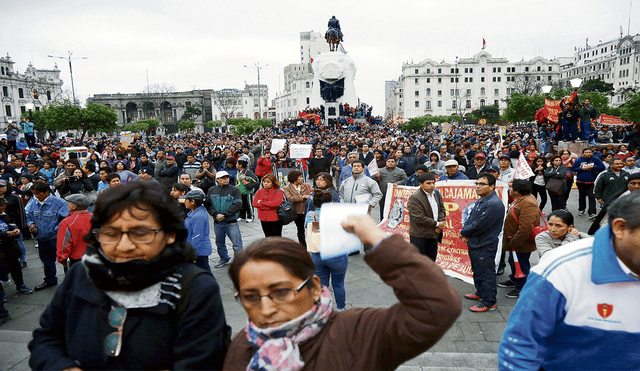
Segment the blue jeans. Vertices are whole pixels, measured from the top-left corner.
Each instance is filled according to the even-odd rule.
[[[588,141],[591,134],[591,127],[590,129],[591,123],[588,121],[581,121],[580,124],[580,130],[581,130],[579,134],[581,140],[583,140]]]
[[[242,239],[238,223],[234,221],[234,223],[214,223],[214,229],[216,240],[217,251],[221,261],[229,261],[230,257],[228,254],[225,239],[228,236],[232,243],[234,252],[235,254],[243,250]]]
[[[516,252],[522,273],[526,276],[522,278],[515,278],[515,263],[513,257],[514,252],[510,250],[508,261],[512,272],[509,276],[510,280],[515,283],[515,289],[519,292],[521,291],[526,282],[527,277],[530,271],[530,257],[531,253],[518,253]]]
[[[330,276],[337,307],[340,310],[345,309],[346,301],[346,293],[344,283],[346,272],[348,265],[348,255],[339,256],[325,260],[322,260],[319,253],[310,253],[316,269],[316,274],[320,278],[322,286],[329,287]]]
[[[562,130],[563,140],[566,141],[574,141],[577,137],[577,127],[578,123],[576,122],[570,123],[566,120],[562,118]]]
[[[24,245],[23,240],[22,234],[20,234],[17,241],[18,245],[20,248],[21,252],[21,256],[19,260],[21,262],[26,262],[26,250]]]
[[[56,238],[46,240],[38,240],[38,251],[41,262],[42,261],[44,268],[44,284],[57,284],[58,280],[57,278],[56,261],[56,255],[57,249],[56,242],[57,242]]]

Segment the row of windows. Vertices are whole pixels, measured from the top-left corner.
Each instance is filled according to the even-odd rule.
[[[628,77],[629,75],[629,69],[625,70],[619,71],[619,77]]]
[[[2,91],[3,97],[9,97],[9,88],[6,86],[2,86]],[[25,98],[25,93],[23,88],[18,88],[18,94],[19,98]],[[38,99],[39,97],[37,89],[33,89],[32,94],[33,92],[33,97],[34,99]],[[51,93],[52,92],[48,91],[46,92],[47,100],[51,100]]]
[[[432,109],[432,102],[430,101],[426,101],[425,104],[425,108],[428,110]],[[472,105],[471,100],[466,100],[465,105],[466,108],[468,109],[472,108]],[[458,101],[455,100],[451,101],[451,109],[456,109],[457,107],[457,102]],[[481,98],[480,103],[480,107],[485,107],[486,105],[486,100]],[[444,105],[442,100],[438,100],[436,103],[438,108],[440,108]],[[420,101],[415,101],[414,104],[415,108],[419,108],[420,106]],[[499,100],[494,100],[494,105],[499,105]]]
[[[516,81],[516,76],[507,76],[507,82],[512,82]],[[473,83],[473,77],[465,77],[464,80],[465,83]],[[495,77],[494,75],[492,82],[501,82],[501,77],[499,76]],[[450,82],[452,83],[456,83],[460,81],[457,77],[455,78],[451,77]],[[536,81],[542,81],[542,77],[538,75],[539,76],[535,76]],[[414,81],[415,85],[420,83],[418,78],[415,78]],[[552,81],[552,76],[548,75],[547,78],[548,81]],[[485,77],[481,77],[479,82],[485,82]],[[426,78],[426,83],[430,83],[431,78]],[[438,83],[442,83],[442,78],[438,78],[437,81]],[[529,76],[525,76],[525,81],[529,81]]]
[[[507,67],[507,73],[516,73],[516,67]],[[457,68],[450,68],[450,74],[459,74],[459,69]],[[493,67],[493,73],[501,73],[501,67]],[[465,68],[463,73],[473,73],[473,68]],[[442,68],[437,68],[437,74],[442,74]],[[426,70],[426,74],[430,74],[432,69],[428,68]],[[530,68],[531,67],[525,66],[525,72],[529,72]],[[419,74],[419,69],[414,69],[414,74]],[[536,69],[538,71],[542,71],[542,68],[538,65]],[[481,69],[481,73],[485,73],[485,69],[483,66]],[[552,71],[552,66],[548,66],[548,71]]]
[[[450,96],[455,96],[459,95],[459,89],[450,89]],[[483,87],[480,88],[480,93],[481,95],[485,95],[487,90]],[[426,96],[431,96],[431,89],[427,87],[426,92]],[[497,88],[493,90],[495,95],[499,95],[501,90]],[[443,94],[442,90],[438,90],[436,95],[440,98]],[[466,95],[470,95],[472,94],[472,90],[470,89],[466,89]],[[417,89],[414,93],[415,97],[419,97],[420,93]],[[507,94],[510,94],[511,91],[516,90],[511,88],[507,88]]]

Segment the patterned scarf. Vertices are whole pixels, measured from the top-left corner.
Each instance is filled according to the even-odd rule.
[[[327,322],[332,310],[332,302],[329,290],[323,286],[319,304],[318,302],[306,313],[278,327],[263,329],[256,327],[254,323],[250,322],[245,329],[247,339],[250,345],[260,348],[254,354],[248,366],[247,371],[253,370],[258,371],[285,370],[300,370],[304,365],[298,345],[303,343],[319,333]]]

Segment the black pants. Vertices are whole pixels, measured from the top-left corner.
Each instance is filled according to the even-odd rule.
[[[570,178],[566,178],[564,193],[562,197],[562,209],[565,209],[568,200],[572,189],[573,183],[573,177],[568,177]]]
[[[532,194],[537,200],[537,195],[540,195],[540,202],[539,206],[540,210],[543,210],[546,205],[547,201],[547,191],[544,185],[540,185],[534,184],[532,182]]]
[[[261,221],[261,224],[265,237],[269,237],[273,236],[280,237],[282,236],[282,230],[283,226],[281,222],[279,220],[277,221]]]
[[[416,246],[422,255],[424,255],[428,257],[435,262],[437,257],[438,247],[438,242],[436,238],[422,238],[410,236],[410,243]]]
[[[68,269],[70,269],[72,265],[74,265],[76,263],[81,261],[81,259],[73,259],[69,258],[68,261],[67,266],[63,268],[65,274],[67,273]]]
[[[242,194],[241,197],[242,203],[242,207],[239,213],[239,218],[248,219],[252,219],[252,207],[251,194]]]
[[[586,200],[588,196],[589,207],[587,212],[590,216],[596,214],[596,201],[595,196],[593,191],[594,185],[593,183],[588,183],[576,182],[579,193],[579,200],[578,211],[585,211],[586,207]]]
[[[478,248],[469,249],[469,254],[473,275],[474,283],[477,295],[482,298],[482,304],[489,307],[495,305],[497,301],[497,286],[495,268],[495,256],[497,252],[497,243],[495,244],[482,246]]]
[[[304,223],[306,218],[305,214],[298,214],[298,217],[294,220],[297,230],[297,235],[299,243],[306,247],[305,232],[305,228]]]
[[[5,262],[8,267],[16,287],[22,286],[24,284],[22,271],[19,259],[21,257],[21,253],[20,249],[15,241],[10,241],[10,243],[4,244],[0,247],[4,254],[4,258]]]

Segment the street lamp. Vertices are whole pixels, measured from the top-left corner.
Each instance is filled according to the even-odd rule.
[[[68,59],[70,71],[72,89],[73,101],[74,104],[76,104],[76,100],[75,93],[73,77],[72,70],[72,60],[81,59],[87,59],[87,57],[83,57],[71,58],[71,57],[73,53],[74,52],[68,51],[68,58],[67,58],[60,56],[56,56],[48,55],[48,57],[53,58]]]
[[[545,95],[545,97],[548,96],[548,95],[552,89],[552,86],[550,85],[546,85],[542,87],[542,90]]]
[[[574,78],[569,81],[572,87],[576,90],[579,88],[583,80],[584,79],[578,78]]]
[[[32,110],[33,110],[35,106],[34,103],[30,102],[25,104],[25,108],[29,111],[29,118],[31,122],[32,120]]]
[[[259,104],[258,103],[260,119],[261,117],[262,119],[261,104],[261,97],[260,78],[260,70],[268,66],[268,64],[261,67],[260,68],[259,62],[254,65],[254,67],[245,65],[242,65],[246,68],[249,68],[254,69],[257,71],[258,81],[258,98]]]

